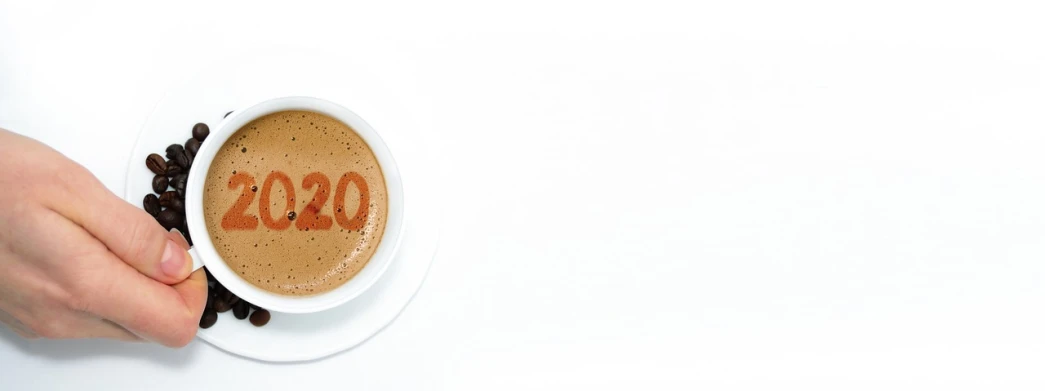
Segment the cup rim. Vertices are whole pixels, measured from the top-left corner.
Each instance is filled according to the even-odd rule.
[[[267,100],[233,112],[212,130],[194,158],[193,169],[189,174],[185,200],[187,226],[192,233],[203,233],[194,235],[194,251],[213,276],[234,294],[251,303],[271,311],[290,313],[308,313],[322,311],[345,303],[357,297],[374,285],[389,267],[399,247],[403,229],[404,201],[402,180],[396,162],[384,141],[376,131],[360,117],[350,110],[333,102],[319,98],[300,96],[291,96]],[[328,116],[344,123],[354,130],[368,145],[375,156],[384,177],[388,203],[388,212],[383,233],[377,249],[364,267],[348,281],[330,291],[310,296],[294,296],[282,295],[262,289],[250,283],[231,270],[217,252],[213,244],[205,221],[203,203],[204,184],[215,155],[235,132],[251,121],[269,114],[290,110],[310,111]]]

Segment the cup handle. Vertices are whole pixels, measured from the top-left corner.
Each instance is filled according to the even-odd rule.
[[[192,260],[192,271],[198,270],[204,266],[203,262],[202,262],[200,257],[194,246],[187,251],[190,256]]]

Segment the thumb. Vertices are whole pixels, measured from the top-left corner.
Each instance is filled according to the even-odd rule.
[[[82,227],[100,241],[114,254],[124,262],[152,279],[169,285],[176,284],[186,279],[192,271],[192,260],[186,251],[189,245],[178,231],[168,232],[146,212],[117,197],[90,174],[81,177],[84,183],[77,184],[78,190],[75,197],[80,199],[80,207],[71,206],[70,203],[62,203],[59,212]]]

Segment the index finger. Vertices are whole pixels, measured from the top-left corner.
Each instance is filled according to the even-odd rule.
[[[20,152],[18,156],[28,159],[33,172],[26,175],[46,178],[40,186],[31,186],[29,196],[35,198],[38,203],[52,210],[86,230],[119,258],[142,273],[167,284],[179,283],[190,274],[192,266],[178,250],[178,245],[168,238],[168,232],[147,213],[116,196],[84,167],[66,158],[48,146],[26,137],[15,134],[12,142],[4,143],[4,147],[12,145]],[[8,132],[0,130],[0,136],[12,136]]]
[[[72,208],[64,214],[82,226],[105,245],[111,252],[143,274],[163,283],[172,284],[180,282],[191,272],[192,263],[178,245],[184,243],[184,249],[188,247],[183,238],[179,242],[150,215],[113,194],[99,182],[91,186],[84,186],[83,196],[87,205],[96,205],[92,208]],[[98,182],[92,178],[85,178],[84,181]]]

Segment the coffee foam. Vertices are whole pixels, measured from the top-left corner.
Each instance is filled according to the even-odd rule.
[[[285,111],[264,116],[249,123],[232,135],[220,149],[210,167],[204,187],[204,213],[208,231],[218,253],[232,270],[247,281],[265,290],[284,295],[312,295],[329,291],[347,282],[363,268],[375,252],[383,232],[387,216],[387,196],[384,178],[375,156],[364,140],[348,126],[330,117],[306,111]],[[356,172],[365,180],[369,189],[369,212],[360,230],[345,229],[335,220],[329,230],[314,229],[298,230],[296,218],[287,229],[271,230],[261,221],[259,207],[263,185],[267,176],[276,171],[285,172],[293,185],[294,198],[289,199],[298,218],[317,192],[317,187],[305,188],[302,183],[308,173],[320,172],[330,179],[329,196],[318,214],[334,218],[335,189],[343,173]],[[244,213],[258,218],[257,229],[224,229],[221,220],[240,197],[241,187],[229,188],[231,177],[237,173],[248,173],[254,180],[253,200]],[[278,220],[286,214],[288,192],[280,181],[273,181],[270,193],[269,208],[271,216]],[[358,187],[350,183],[345,194],[345,213],[350,219],[359,206],[361,195]]]

